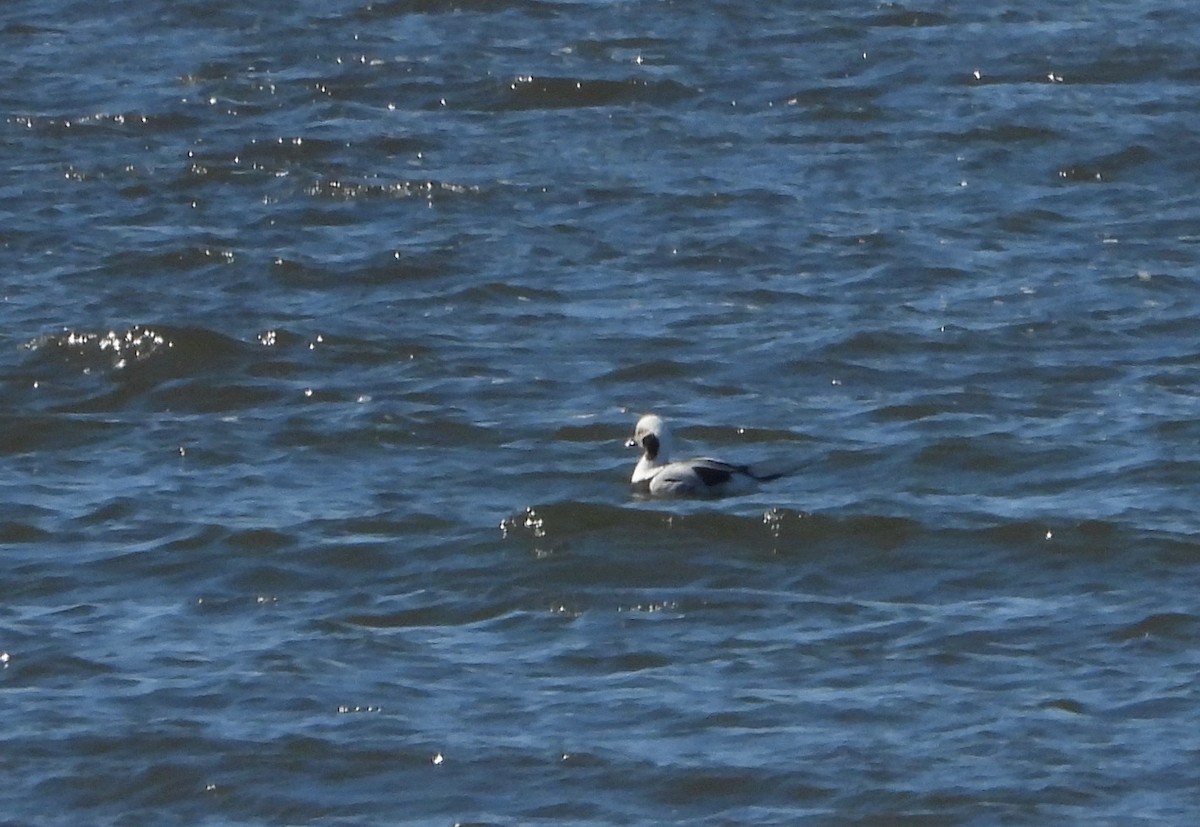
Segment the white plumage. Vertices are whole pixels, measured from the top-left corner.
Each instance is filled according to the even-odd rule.
[[[774,479],[780,475],[758,475],[747,465],[737,465],[706,457],[695,458],[674,462],[670,461],[671,436],[665,422],[657,415],[647,414],[638,421],[632,438],[626,442],[627,447],[636,447],[642,449],[642,455],[635,468],[631,480],[634,490],[656,496],[718,495],[743,492],[752,489],[757,482]]]

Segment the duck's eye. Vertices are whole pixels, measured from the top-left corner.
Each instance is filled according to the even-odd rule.
[[[658,437],[653,434],[648,434],[643,438],[642,443],[648,458],[653,460],[659,451],[660,445]]]

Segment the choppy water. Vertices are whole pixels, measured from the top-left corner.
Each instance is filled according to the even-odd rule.
[[[0,261],[0,822],[7,824],[1190,824],[1200,810],[1198,448],[1197,258],[1200,253],[1200,20],[1188,2],[802,3],[401,0],[93,3],[35,0],[0,8]],[[634,500],[623,439],[644,410],[668,415],[694,450],[801,468],[750,496],[702,502]]]

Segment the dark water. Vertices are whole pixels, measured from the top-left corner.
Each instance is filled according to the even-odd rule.
[[[0,8],[0,556],[0,824],[433,824],[1191,824],[1200,810],[1200,546],[1197,542],[1200,200],[1200,20],[1187,2],[739,3],[390,0],[101,3],[33,0]],[[703,502],[633,500],[623,439],[644,410],[666,414],[694,450],[800,468],[751,496]]]

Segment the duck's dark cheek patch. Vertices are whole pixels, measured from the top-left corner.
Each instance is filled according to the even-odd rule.
[[[659,438],[651,434],[643,438],[643,445],[647,457],[652,460],[656,458],[660,448]]]

